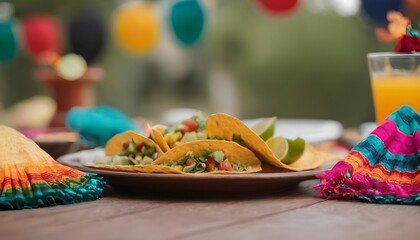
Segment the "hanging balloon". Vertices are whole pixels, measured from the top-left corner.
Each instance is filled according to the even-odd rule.
[[[363,17],[367,18],[368,21],[377,27],[386,27],[388,24],[387,17],[387,13],[392,10],[401,12],[403,9],[403,0],[361,0],[361,13]]]
[[[104,47],[105,43],[105,28],[103,24],[103,20],[100,16],[97,11],[90,10],[86,10],[78,13],[74,15],[71,19],[69,23],[69,41],[72,51],[76,54],[80,55],[85,59],[87,63],[91,63],[98,58]]]
[[[201,3],[196,0],[178,0],[170,7],[168,17],[169,25],[176,39],[184,45],[187,46],[191,46],[197,43],[200,39],[203,34],[205,28],[206,20],[205,10]]]
[[[120,46],[129,53],[134,54],[141,54],[147,52],[153,48],[157,41],[158,31],[158,27],[157,18],[156,18],[153,5],[145,3],[130,3],[123,5],[116,11],[113,24],[115,37]]]
[[[16,24],[13,18],[13,12],[14,8],[11,4],[3,1],[0,5],[0,62],[11,60],[17,54],[18,50],[18,45],[16,33]]]
[[[24,48],[29,54],[38,59],[44,54],[51,52],[60,53],[62,44],[61,42],[62,38],[60,35],[60,29],[58,20],[55,17],[46,15],[36,15],[27,18],[23,20],[22,25],[22,37]]]
[[[290,13],[297,9],[298,4],[298,0],[257,0],[257,2],[267,13],[275,15],[280,15]]]
[[[2,21],[1,19],[0,24],[0,62],[7,61],[13,59],[16,55],[18,51],[18,47],[16,35],[15,21],[11,19]]]

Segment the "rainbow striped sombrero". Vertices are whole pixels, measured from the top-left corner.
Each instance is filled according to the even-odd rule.
[[[408,106],[404,106],[392,114],[365,139],[355,146],[345,158],[334,166],[332,170],[326,171],[316,176],[321,179],[321,184],[315,186],[326,198],[333,199],[357,199],[363,201],[379,203],[389,203],[412,204],[420,205],[420,115]]]
[[[91,174],[87,174],[60,164],[40,148],[32,141],[14,129],[0,125],[0,208],[15,209],[35,208],[63,204],[67,204],[98,199],[102,192],[105,182],[98,176]]]

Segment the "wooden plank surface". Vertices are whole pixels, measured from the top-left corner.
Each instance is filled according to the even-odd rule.
[[[106,191],[104,197],[97,201],[64,206],[51,207],[31,210],[9,211],[0,211],[0,239],[125,239],[257,239],[399,239],[420,239],[420,208],[416,206],[384,205],[339,201],[326,201],[318,197],[311,187],[317,181],[305,181],[296,189],[281,194],[248,198],[212,199],[200,199],[162,198],[115,192],[110,189]]]

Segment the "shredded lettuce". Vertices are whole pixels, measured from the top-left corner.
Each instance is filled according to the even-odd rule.
[[[233,171],[243,171],[247,170],[247,165],[243,163],[239,162],[240,163],[234,163],[233,166]]]
[[[193,116],[193,120],[197,123],[197,132],[200,132],[205,130],[206,128],[206,117],[203,113],[199,113]]]
[[[212,152],[207,150],[208,151],[202,151],[196,156],[194,156],[193,152],[189,151],[186,155],[177,161],[169,161],[161,164],[161,165],[170,167],[175,168],[181,168],[183,172],[188,173],[198,173],[209,172],[218,170],[219,163],[225,161],[225,154],[221,151],[216,151]],[[247,171],[247,165],[239,162],[234,161],[236,162],[232,162],[233,171]],[[186,161],[190,159],[194,162],[190,165],[185,167]],[[207,162],[209,158],[213,158],[215,161],[210,164]]]
[[[205,150],[206,151],[201,151],[198,158],[201,162],[206,162],[209,155],[211,155],[211,151]]]
[[[211,154],[210,155],[215,161],[219,163],[223,161],[225,157],[223,152],[221,151],[216,151]]]

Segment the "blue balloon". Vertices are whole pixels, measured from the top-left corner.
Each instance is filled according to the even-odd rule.
[[[130,118],[118,110],[114,108],[106,106],[97,106],[99,107],[87,108],[73,107],[68,113],[66,117],[66,126],[71,130],[78,133],[81,141],[91,147],[105,146],[108,140],[117,134],[130,130],[137,132],[144,135],[145,134],[139,126]]]
[[[403,5],[403,0],[361,0],[361,14],[367,18],[369,22],[371,22],[374,26],[379,27],[387,27],[388,23],[386,16],[388,12],[393,10],[396,11],[404,12]]]
[[[203,34],[205,27],[206,22],[205,10],[198,0],[177,0],[171,7],[169,11],[168,18],[169,24],[176,39],[180,42],[186,46],[191,46],[196,44],[200,39]]]

